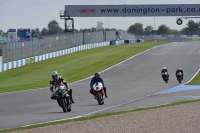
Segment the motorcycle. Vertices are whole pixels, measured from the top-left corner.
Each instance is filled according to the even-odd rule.
[[[100,82],[98,82],[94,84],[93,87],[94,96],[96,100],[97,100],[99,105],[103,105],[104,104],[105,96],[104,89],[103,88],[103,84]]]
[[[168,73],[166,72],[164,72],[162,76],[163,76],[163,79],[167,84],[169,79],[168,78]]]
[[[182,80],[182,74],[183,73],[179,72],[177,74],[177,79],[179,82],[180,84]]]
[[[70,99],[70,97],[67,90],[65,86],[58,86],[60,87],[56,87],[55,96],[58,104],[63,110],[63,112],[71,112],[71,103],[72,103]]]

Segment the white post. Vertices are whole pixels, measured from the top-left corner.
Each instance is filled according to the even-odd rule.
[[[154,15],[154,35],[156,35],[156,19]]]

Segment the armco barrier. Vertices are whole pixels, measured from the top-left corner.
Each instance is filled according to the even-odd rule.
[[[116,41],[117,40],[112,40],[111,42],[110,40],[110,45],[113,45],[124,44],[124,40],[120,40]]]
[[[116,41],[115,40],[111,40],[113,41],[110,41],[110,45],[116,45]]]
[[[6,63],[2,64],[0,64],[0,72],[1,72],[11,69],[19,67],[32,63],[41,61],[52,58],[68,54],[73,53],[75,52],[84,50],[98,47],[108,46],[111,43],[109,42],[100,42],[102,43],[88,44],[87,44],[79,46],[74,47],[67,49],[62,50],[54,52],[41,55],[28,58],[19,60]],[[118,41],[117,43],[119,43]]]
[[[188,34],[185,36],[189,37],[193,37],[193,34]]]
[[[137,42],[137,39],[128,39],[124,40],[124,43],[133,43]]]
[[[118,44],[124,44],[124,40],[119,40],[115,42]]]

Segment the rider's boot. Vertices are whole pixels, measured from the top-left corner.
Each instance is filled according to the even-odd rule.
[[[71,102],[74,103],[75,103],[72,96],[72,89],[70,89],[69,93]]]
[[[106,87],[104,87],[104,89],[105,97],[108,98],[106,90]]]

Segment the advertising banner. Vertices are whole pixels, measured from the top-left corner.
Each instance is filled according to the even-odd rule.
[[[158,4],[154,5],[65,5],[65,16],[76,17],[132,17],[130,16],[134,17],[141,16],[139,17],[150,16],[200,16],[200,4]]]

